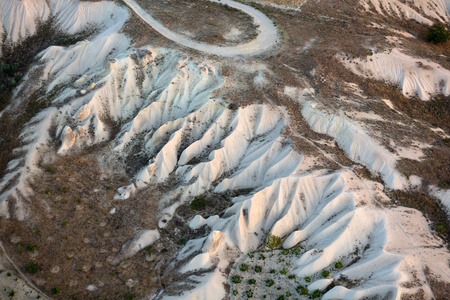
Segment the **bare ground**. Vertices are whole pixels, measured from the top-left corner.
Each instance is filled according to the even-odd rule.
[[[224,5],[206,0],[157,0],[155,1],[141,0],[136,1],[153,16],[157,20],[170,29],[175,32],[188,37],[194,40],[211,44],[228,45],[235,45],[253,39],[257,34],[257,30],[251,17],[237,9]]]

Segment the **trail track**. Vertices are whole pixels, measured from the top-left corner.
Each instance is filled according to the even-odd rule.
[[[133,0],[123,0],[138,16],[165,37],[183,46],[197,50],[205,53],[217,55],[225,57],[250,57],[259,55],[267,52],[275,48],[280,41],[280,37],[277,29],[274,23],[265,15],[261,12],[247,5],[230,0],[224,0],[220,1],[214,0],[209,1],[229,6],[240,10],[251,16],[254,20],[254,24],[258,26],[259,32],[256,38],[246,43],[234,46],[223,47],[215,45],[200,43],[178,34],[172,31],[153,18],[152,16]]]

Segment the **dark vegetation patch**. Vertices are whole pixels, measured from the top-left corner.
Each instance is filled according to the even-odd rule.
[[[449,40],[450,36],[450,32],[446,29],[444,25],[440,24],[436,24],[431,26],[428,28],[427,40],[430,42],[438,44],[447,42]]]
[[[447,282],[441,280],[435,275],[431,273],[428,267],[425,267],[425,274],[436,299],[439,300],[443,300],[448,299],[448,295],[450,295],[450,284]],[[414,298],[417,299],[419,298]]]
[[[446,132],[450,132],[450,96],[439,95],[428,101],[422,101],[419,97],[408,98],[404,96],[398,86],[383,83],[370,79],[366,79],[366,84],[361,86],[367,95],[374,97],[379,97],[391,100],[397,109],[414,119],[425,121],[435,127],[442,127]]]
[[[57,26],[55,17],[50,17],[46,22],[38,22],[36,32],[34,35],[26,37],[21,41],[14,45],[7,43],[2,43],[2,56],[0,62],[0,111],[4,109],[11,101],[12,95],[14,90],[19,84],[31,65],[37,61],[36,56],[38,53],[52,45],[68,46],[85,39],[96,30],[84,31],[74,35],[69,35],[61,31]],[[29,94],[17,96],[22,103],[19,110],[15,111],[5,111],[0,120],[0,175],[2,175],[8,162],[13,158],[12,150],[20,146],[21,142],[18,137],[24,124],[27,122],[40,111],[47,107],[51,101],[56,95],[56,89],[48,94],[45,90],[35,88],[41,84],[33,81],[34,91]],[[39,77],[39,72],[30,76]],[[6,36],[2,37],[5,41]]]
[[[430,220],[432,229],[435,230],[440,237],[443,238],[446,243],[448,248],[450,249],[450,223],[447,217],[445,209],[434,199],[429,196],[424,192],[412,191],[407,191],[396,190],[392,191],[387,191],[386,194],[398,205],[402,206],[416,209],[424,213],[425,216]]]
[[[408,159],[403,159],[397,162],[397,169],[407,176],[416,175],[423,178],[423,190],[426,191],[429,185],[437,185],[439,188],[450,189],[450,146],[445,143],[445,140],[438,140],[433,143],[431,148],[424,150],[425,157],[420,161]]]

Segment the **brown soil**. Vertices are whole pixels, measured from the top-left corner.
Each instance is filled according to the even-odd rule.
[[[152,247],[150,251],[142,251],[133,257],[123,261],[118,265],[112,265],[111,261],[119,254],[123,245],[130,240],[141,230],[156,229],[159,209],[159,200],[164,192],[172,188],[175,183],[169,179],[167,183],[152,186],[142,190],[127,200],[114,200],[113,196],[118,187],[129,183],[128,178],[123,173],[108,175],[104,174],[95,159],[87,153],[61,158],[51,165],[43,166],[44,173],[33,180],[32,185],[36,194],[26,200],[28,216],[24,222],[16,220],[1,220],[0,225],[1,238],[9,255],[34,284],[56,299],[125,299],[147,296],[163,288],[173,282],[178,282],[182,275],[177,272],[179,266],[186,261],[180,261],[174,266],[170,264],[184,244],[191,239],[206,236],[210,230],[205,226],[194,231],[186,224],[197,214],[208,216],[222,213],[231,204],[229,195],[204,194],[207,206],[199,211],[193,211],[188,204],[182,205],[165,229],[160,229],[161,238]],[[31,263],[38,266],[39,270],[33,274],[27,273],[27,266]],[[97,291],[87,291],[88,285],[96,285]],[[58,294],[51,290],[56,286],[61,290]],[[117,209],[114,214],[109,213],[112,208]],[[134,287],[129,286],[134,281]]]
[[[154,18],[173,31],[198,41],[212,44],[231,45],[241,43],[253,39],[257,33],[256,28],[253,24],[253,19],[249,16],[241,11],[228,6],[206,0],[157,0],[155,1],[141,0],[136,1],[154,17]],[[227,33],[234,28],[240,32],[234,39],[226,39]]]
[[[134,236],[139,230],[156,228],[157,199],[161,194],[161,189],[149,188],[127,201],[113,200],[114,191],[120,186],[127,183],[128,179],[122,174],[111,177],[104,176],[95,160],[88,155],[62,158],[50,166],[45,166],[45,172],[32,182],[36,195],[27,200],[29,217],[23,223],[16,220],[1,220],[2,238],[8,253],[26,274],[26,267],[30,262],[40,267],[36,274],[29,274],[29,278],[40,288],[50,295],[53,287],[60,287],[60,292],[52,295],[57,299],[67,299],[74,297],[81,299],[104,297],[104,299],[125,299],[126,294],[135,295],[148,293],[158,287],[156,264],[167,254],[160,253],[164,248],[166,253],[173,253],[177,247],[172,245],[163,239],[152,249],[153,260],[147,261],[148,254],[144,251],[117,266],[113,266],[109,263],[119,252],[123,244]],[[126,286],[128,279],[136,280],[140,283],[132,288]],[[86,291],[87,286],[93,284],[99,289],[94,292]],[[111,216],[110,211],[114,206],[117,212]],[[36,248],[30,252],[30,247]]]
[[[413,175],[419,176],[423,178],[423,187],[425,191],[430,184],[446,189],[450,188],[450,164],[448,160],[450,156],[450,146],[446,144],[441,140],[439,140],[434,143],[433,147],[424,151],[425,157],[421,162],[409,159],[402,159],[397,164],[397,168],[404,174],[408,176]]]
[[[425,268],[425,273],[427,277],[427,279],[430,284],[434,294],[436,300],[446,300],[450,294],[450,284],[442,281],[437,277],[433,274],[431,274],[428,268]],[[417,299],[419,298],[414,298]]]

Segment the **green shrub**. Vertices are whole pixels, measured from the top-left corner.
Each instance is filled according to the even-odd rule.
[[[187,239],[182,238],[178,240],[178,245],[182,245],[181,246],[185,245],[187,241],[185,240]]]
[[[280,274],[285,275],[288,273],[288,272],[284,266],[282,270],[280,270]]]
[[[286,291],[285,295],[287,296],[285,297],[289,297],[293,295],[292,294],[290,291]]]
[[[450,32],[446,29],[444,25],[439,24],[428,27],[428,31],[427,40],[430,42],[438,44],[439,43],[443,43],[447,42],[450,38]]]
[[[257,265],[254,267],[254,270],[256,273],[260,273],[262,271],[262,267]]]
[[[36,246],[30,243],[31,244],[28,244],[26,248],[27,248],[27,251],[34,253],[35,253],[35,250]]]
[[[15,291],[13,290],[11,290],[8,295],[9,295],[10,298],[13,298],[15,295]]]
[[[233,290],[233,292],[232,292],[234,296],[238,295],[238,291],[237,290]]]
[[[301,253],[301,248],[297,247],[296,247],[291,250],[292,254],[297,255],[295,256],[299,256]]]
[[[51,290],[52,294],[56,294],[60,293],[60,288],[57,286],[53,287]]]
[[[281,253],[284,255],[288,255],[289,254],[289,250],[288,249],[284,249]]]
[[[246,264],[242,263],[239,268],[242,272],[243,272],[247,271],[249,266]]]
[[[145,250],[147,253],[150,258],[152,253],[152,251],[151,253],[152,246],[149,246],[145,248]]]
[[[273,274],[277,271],[275,269],[270,269],[269,273]]]
[[[241,283],[242,280],[240,276],[239,275],[235,275],[231,277],[231,279],[232,283],[236,284]]]
[[[307,283],[311,282],[311,277],[307,276],[304,277],[305,282],[309,282]]]
[[[324,269],[321,273],[321,275],[322,277],[327,278],[329,276],[330,272],[331,271],[325,270]]]
[[[312,300],[313,299],[318,298],[320,298],[322,294],[320,290],[316,289],[316,291],[315,289],[311,295]]]
[[[292,274],[287,277],[290,279],[295,279],[296,277],[296,275],[294,274]]]
[[[284,295],[280,295],[277,299],[278,300],[284,300]]]
[[[254,279],[249,279],[248,282],[248,284],[256,284],[256,280]]]
[[[271,279],[267,279],[265,282],[267,287],[269,287],[273,286],[275,282],[273,282],[275,281]]]
[[[196,211],[201,210],[207,206],[206,200],[205,200],[203,196],[199,195],[197,197],[196,195],[192,201],[191,200],[190,207],[191,209]]]
[[[29,263],[26,268],[27,272],[32,274],[37,272],[39,269],[40,268],[36,265],[32,263]]]
[[[264,242],[264,246],[270,249],[274,249],[280,247],[282,243],[281,237],[280,237],[273,235],[269,235],[265,243]]]
[[[439,234],[444,234],[445,232],[445,225],[441,224],[440,224],[436,226],[436,232],[441,233]]]
[[[310,290],[306,287],[302,287],[300,291],[300,295],[308,295],[309,291]]]
[[[266,257],[262,254],[260,254],[260,257],[259,255],[258,260],[265,260]]]
[[[340,269],[344,266],[343,265],[342,261],[338,261],[336,262],[335,262],[334,266],[336,269]]]
[[[246,296],[249,298],[252,298],[253,296],[253,292],[251,290],[247,290],[246,292]]]

